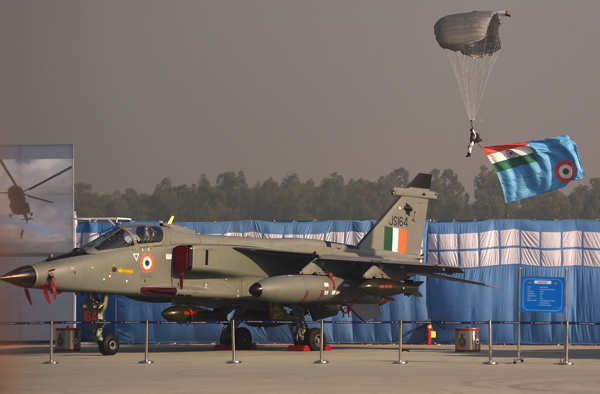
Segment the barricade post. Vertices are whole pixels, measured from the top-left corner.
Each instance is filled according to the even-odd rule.
[[[323,359],[324,347],[324,322],[322,319],[320,322],[320,359],[314,362],[316,364],[328,364],[328,361]]]
[[[49,351],[49,360],[45,362],[44,363],[44,364],[55,365],[59,363],[54,359],[54,320],[50,321],[50,330]]]
[[[517,349],[517,353],[515,358],[512,363],[515,364],[520,361],[523,364],[524,360],[521,356],[521,314],[520,310],[521,304],[520,306],[521,300],[521,285],[522,271],[522,267],[519,267],[518,271],[517,292],[517,321],[516,325],[517,329],[517,343],[516,345]]]
[[[149,345],[149,322],[147,319],[145,322],[145,343],[144,360],[137,362],[140,364],[146,364],[148,365],[153,363],[154,362],[148,359]]]
[[[231,319],[231,333],[232,353],[232,360],[231,360],[226,363],[231,364],[240,364],[241,362],[242,361],[236,359],[236,348],[235,329],[236,323],[235,319]]]
[[[562,365],[573,365],[573,362],[569,361],[569,333],[568,335],[569,327],[569,322],[567,319],[564,323],[564,354],[563,358],[560,363]]]
[[[493,346],[492,335],[492,320],[489,320],[488,323],[488,361],[483,364],[491,365],[495,365],[498,363],[492,359],[492,351]]]
[[[568,287],[568,270],[566,267],[564,270],[565,285],[564,288],[564,358],[560,361],[560,365],[574,365],[569,359],[568,351],[569,343],[569,332],[568,309],[567,297],[568,293],[567,291]]]
[[[399,320],[399,335],[398,356],[398,360],[394,361],[393,364],[402,365],[406,365],[407,361],[402,360],[402,356],[403,338],[402,339],[403,333],[403,320]]]

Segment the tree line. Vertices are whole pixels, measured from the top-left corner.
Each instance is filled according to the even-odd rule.
[[[271,178],[250,187],[243,172],[225,172],[217,176],[213,185],[204,174],[194,185],[173,185],[168,176],[156,185],[152,193],[139,193],[131,187],[111,194],[94,192],[91,184],[78,182],[75,186],[75,207],[79,217],[127,216],[139,220],[164,220],[174,214],[177,221],[219,221],[253,219],[282,221],[297,220],[364,219],[378,219],[394,200],[389,191],[394,187],[406,186],[412,178],[406,169],[399,168],[375,180],[353,179],[345,180],[341,174],[332,173],[317,183],[310,179],[302,181],[297,174],[287,175],[279,182]],[[567,194],[561,191],[551,192],[505,205],[498,178],[494,170],[482,165],[473,182],[473,196],[468,195],[453,169],[432,170],[432,189],[440,194],[439,199],[431,202],[427,217],[437,221],[458,220],[479,220],[497,218],[559,219],[595,219],[600,217],[600,178],[591,178],[588,184],[578,185]]]

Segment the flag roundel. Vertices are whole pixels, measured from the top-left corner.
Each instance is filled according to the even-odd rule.
[[[140,261],[140,267],[144,273],[149,273],[153,270],[154,266],[154,261],[153,256],[149,253],[145,253],[141,256]]]
[[[575,166],[571,161],[565,160],[558,163],[555,167],[554,172],[559,181],[564,182],[562,183],[567,183],[573,179],[575,175]]]

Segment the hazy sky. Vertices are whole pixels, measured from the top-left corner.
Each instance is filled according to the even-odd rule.
[[[513,17],[500,28],[504,49],[494,68],[479,114],[484,144],[499,144],[569,134],[578,144],[587,179],[600,176],[597,129],[600,112],[600,55],[598,51],[600,1],[365,1],[339,0],[91,1],[3,1],[0,5],[0,144],[75,143],[75,180],[91,183],[96,190],[111,191],[129,186],[148,192],[166,175],[176,183],[194,183],[203,172],[213,181],[219,172],[244,170],[250,183],[297,173],[303,179],[318,179],[336,170],[346,177],[374,178],[401,166],[413,173],[434,168],[454,168],[468,185],[482,164],[489,165],[480,150],[470,159],[464,158],[469,124],[447,58],[434,39],[433,23],[444,14],[481,9],[511,9]]]

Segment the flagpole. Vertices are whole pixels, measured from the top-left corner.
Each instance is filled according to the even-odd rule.
[[[508,206],[510,205],[505,203],[504,208],[504,217],[505,219],[509,219],[510,217],[509,213],[509,209]]]

